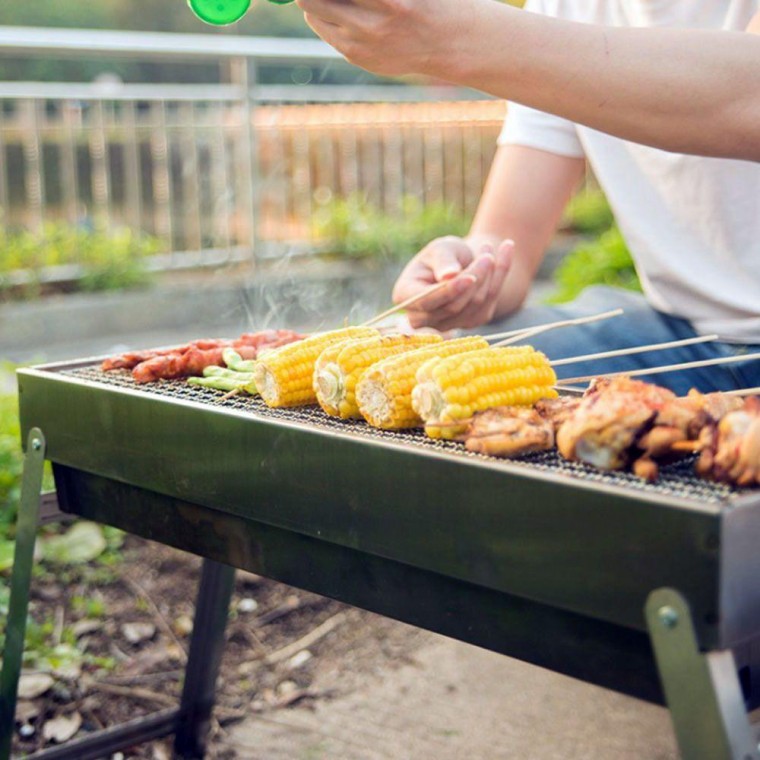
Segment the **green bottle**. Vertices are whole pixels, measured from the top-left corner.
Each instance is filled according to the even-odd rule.
[[[237,22],[246,14],[250,7],[251,0],[188,0],[189,6],[198,17],[205,22],[214,25],[227,25]],[[285,5],[295,0],[268,0],[272,3]]]

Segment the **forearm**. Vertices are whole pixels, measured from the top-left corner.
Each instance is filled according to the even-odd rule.
[[[760,160],[760,36],[720,31],[612,28],[566,22],[520,11],[494,2],[483,2],[453,46],[422,61],[423,73],[445,73],[449,80],[504,97],[631,140],[674,151]]]
[[[497,243],[505,239],[515,240],[515,254],[512,264],[499,293],[494,317],[504,316],[520,308],[526,296],[546,250],[554,235],[567,202],[583,177],[585,166],[584,159],[570,158],[524,146],[506,145],[498,148],[468,237],[478,249],[483,242]]]

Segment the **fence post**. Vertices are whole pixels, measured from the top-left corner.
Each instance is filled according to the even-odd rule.
[[[33,231],[41,234],[44,227],[45,191],[45,180],[42,165],[43,158],[41,142],[39,118],[39,103],[32,98],[24,102],[26,119],[22,139],[22,145],[24,160],[24,170],[26,190],[26,198],[29,209],[29,225]]]
[[[240,98],[242,126],[242,155],[245,211],[248,225],[248,236],[251,253],[251,263],[255,264],[257,258],[260,254],[257,228],[259,205],[258,199],[259,191],[258,153],[255,128],[256,104],[255,90],[258,74],[256,62],[253,58],[240,57],[231,62],[232,81],[241,89]]]

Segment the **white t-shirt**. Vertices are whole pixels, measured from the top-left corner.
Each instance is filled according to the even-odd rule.
[[[716,333],[729,342],[760,343],[760,163],[681,155],[626,141],[519,104],[511,104],[499,143],[524,145],[567,156],[586,157],[607,196],[636,263],[645,294],[655,309],[690,320],[700,334]],[[665,26],[744,30],[760,7],[760,0],[528,0],[525,9],[573,21],[619,26]]]

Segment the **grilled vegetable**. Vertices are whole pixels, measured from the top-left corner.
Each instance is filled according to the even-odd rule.
[[[416,374],[416,384],[412,394],[412,408],[424,420],[426,433],[432,438],[454,438],[464,432],[474,413],[499,406],[528,406],[543,398],[553,398],[558,395],[553,386],[556,382],[556,376],[545,355],[528,346],[491,348],[445,358],[435,358],[422,365]]]
[[[191,377],[187,379],[188,384],[229,392],[235,390],[244,391],[252,395],[256,394],[252,371],[244,372],[235,370],[229,366],[230,361],[237,366],[246,366],[251,360],[242,360],[239,354],[233,351],[234,356],[224,356],[229,367],[222,367],[214,365],[204,368],[202,377]]]
[[[223,359],[228,368],[237,372],[253,372],[255,365],[255,359],[244,360],[239,353],[232,348],[228,348],[223,351],[222,356]]]
[[[350,327],[311,336],[297,343],[291,344],[269,352],[257,360],[253,374],[256,388],[269,407],[286,407],[313,404],[317,401],[313,386],[314,367],[319,356],[329,346],[354,339],[375,337],[379,334],[376,329],[367,327]]]
[[[234,373],[231,375],[215,375],[200,377],[192,377],[188,378],[188,384],[229,392],[236,390],[245,391],[253,396],[252,389],[256,387],[253,385],[252,376],[241,373]]]
[[[355,394],[357,384],[372,365],[385,358],[407,352],[443,341],[440,336],[433,334],[399,335],[379,336],[332,345],[323,351],[316,363],[314,375],[314,390],[319,404],[327,414],[345,419],[361,417]]]
[[[399,429],[413,427],[422,421],[412,407],[411,397],[417,371],[420,366],[431,359],[482,349],[489,346],[485,338],[473,336],[446,341],[438,345],[387,358],[373,365],[359,382],[356,389],[356,398],[361,413],[370,425],[386,429]]]

